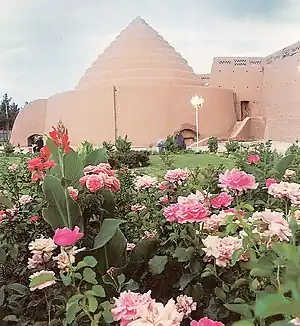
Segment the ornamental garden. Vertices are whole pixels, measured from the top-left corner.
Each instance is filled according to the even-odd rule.
[[[299,248],[300,200],[300,148],[296,142],[282,155],[273,150],[270,142],[244,146],[236,142],[226,143],[227,153],[217,153],[217,140],[210,139],[209,153],[179,152],[170,139],[165,151],[159,154],[146,151],[132,151],[129,140],[119,138],[115,144],[104,143],[103,147],[95,148],[86,141],[76,151],[71,148],[67,129],[61,123],[49,133],[47,143],[38,154],[6,152],[1,156],[0,231],[0,325],[66,326],[71,325],[169,326],[194,326],[231,325],[242,326],[265,325],[300,325],[300,252]]]

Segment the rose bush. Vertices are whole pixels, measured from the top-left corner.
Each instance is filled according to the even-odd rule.
[[[230,170],[210,166],[193,170],[174,168],[168,170],[163,177],[144,175],[124,167],[116,171],[109,165],[106,150],[90,148],[79,153],[71,149],[68,130],[60,123],[49,134],[46,145],[37,157],[21,157],[18,163],[2,165],[0,204],[0,312],[1,324],[34,325],[100,325],[147,326],[188,325],[283,325],[298,322],[300,315],[299,301],[300,257],[299,251],[300,191],[296,148],[283,157],[272,150],[269,143],[238,149],[233,153],[236,161],[235,168]]]

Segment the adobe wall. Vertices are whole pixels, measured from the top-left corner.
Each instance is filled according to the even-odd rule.
[[[298,67],[300,66],[300,42],[298,42],[266,57],[263,85],[263,104],[265,108],[267,118],[265,135],[265,139],[292,141],[300,138],[300,72]]]
[[[22,109],[17,116],[13,127],[10,142],[16,146],[20,143],[20,146],[27,146],[27,141],[28,137],[35,134],[44,135],[44,130],[45,120],[47,105],[47,99],[39,99],[31,102]]]
[[[232,91],[193,86],[163,86],[141,87],[119,86],[116,91],[117,121],[117,133],[122,136],[127,135],[135,147],[147,147],[177,130],[185,124],[195,125],[195,110],[190,103],[190,98],[196,94],[201,95],[206,99],[203,108],[199,108],[199,130],[201,138],[204,137],[229,133],[235,121],[235,114],[233,106],[233,96]],[[45,128],[46,133],[50,130],[52,125],[61,119],[69,129],[72,145],[76,146],[86,139],[98,145],[105,141],[114,141],[114,111],[112,86],[89,91],[75,91],[63,93],[50,97],[48,101]]]
[[[237,114],[240,114],[240,101],[250,101],[250,116],[260,116],[264,115],[263,111],[262,102],[263,65],[265,59],[258,57],[249,58],[247,57],[214,57],[210,77],[210,87],[230,89],[236,94],[236,106]]]
[[[113,95],[111,86],[97,89],[97,91],[73,91],[61,93],[50,97],[48,101],[45,125],[45,131],[48,132],[54,124],[55,126],[59,120],[62,120],[69,130],[71,145],[76,146],[83,142],[85,139],[95,144],[102,144],[103,140],[114,140],[113,115]]]

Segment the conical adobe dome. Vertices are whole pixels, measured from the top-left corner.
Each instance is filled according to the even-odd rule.
[[[151,27],[142,18],[138,17],[132,21],[97,59],[87,71],[75,89],[82,90],[106,86],[117,85],[132,86],[136,85],[140,86],[155,85],[201,85],[201,80],[188,65],[181,55]]]

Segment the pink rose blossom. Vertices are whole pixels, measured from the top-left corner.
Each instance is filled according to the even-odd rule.
[[[19,200],[20,204],[23,205],[29,204],[32,200],[32,197],[28,195],[22,195]]]
[[[79,193],[78,189],[74,188],[70,186],[70,187],[67,188],[69,194],[71,198],[75,201],[77,201],[78,197],[78,193]]]
[[[222,238],[216,236],[212,236],[208,235],[207,238],[202,240],[203,244],[204,244],[205,248],[201,249],[206,253],[205,261],[210,261],[214,257],[218,266],[227,267],[229,264],[233,254],[235,250],[242,248],[242,239],[237,237],[229,236]],[[239,259],[243,259],[242,257]]]
[[[33,222],[35,222],[39,220],[39,216],[34,216],[30,218],[29,219],[28,221],[32,223]]]
[[[283,213],[275,212],[267,209],[262,212],[257,212],[253,213],[252,217],[249,218],[249,222],[252,223],[256,221],[260,221],[264,223],[266,227],[263,227],[263,231],[260,232],[259,224],[257,228],[253,231],[260,234],[265,237],[278,237],[282,241],[288,241],[292,234],[291,230],[288,223],[283,216]]]
[[[204,221],[204,223],[203,228],[208,231],[216,231],[221,227],[219,226],[225,225],[228,218],[228,216],[233,216],[231,215],[235,214],[230,211],[229,212],[223,211],[221,211],[220,213],[216,215],[216,214],[211,215],[208,219]]]
[[[87,180],[86,182],[86,186],[88,190],[92,192],[96,192],[100,189],[104,187],[104,179],[102,175],[96,175],[92,174],[94,175],[89,175]]]
[[[48,262],[51,258],[51,254],[46,254],[35,253],[32,257],[28,259],[28,263],[27,268],[30,269],[34,269],[41,265],[44,263]]]
[[[258,183],[255,183],[255,178],[254,176],[243,171],[241,171],[237,169],[232,169],[234,170],[227,170],[219,175],[219,187],[224,189],[237,191],[238,192],[255,189],[258,187]]]
[[[104,173],[105,174],[109,176],[114,176],[114,173],[111,168],[110,164],[106,163],[101,163],[96,166],[90,165],[84,168],[84,170],[83,170],[85,175],[94,174]]]
[[[277,184],[277,183],[276,179],[272,178],[268,178],[266,181],[266,187],[268,188],[273,184]]]
[[[143,176],[137,176],[135,181],[135,185],[138,190],[139,190],[156,187],[158,182],[156,177],[152,177],[147,175]]]
[[[129,323],[128,326],[179,326],[184,316],[184,314],[177,311],[175,303],[173,299],[170,299],[165,306],[161,303],[156,302],[152,300],[149,307],[142,306],[139,310],[138,308],[139,318]]]
[[[155,231],[148,232],[150,231],[145,231],[144,234],[145,235],[141,238],[143,239],[147,239],[154,238],[156,236],[157,232],[158,231],[153,230]]]
[[[229,206],[232,202],[233,201],[233,197],[228,194],[229,193],[223,192],[217,196],[211,199],[211,204],[213,208],[220,208],[224,207],[224,208]]]
[[[167,171],[164,178],[167,181],[172,183],[176,183],[180,184],[188,179],[189,175],[190,175],[190,171],[186,169],[186,170],[178,168],[179,169],[169,170]]]
[[[249,155],[248,159],[248,163],[251,164],[256,164],[260,162],[260,156],[256,154],[252,154],[250,155]]]
[[[136,245],[133,243],[127,243],[127,247],[126,250],[128,251],[132,251],[135,247]]]
[[[82,177],[81,177],[79,181],[81,186],[85,186],[87,181],[89,177],[90,176],[86,175]]]
[[[169,203],[169,199],[167,195],[165,196],[163,196],[159,198],[160,203],[164,204],[168,204]]]
[[[118,299],[114,297],[115,303],[115,307],[111,311],[115,321],[128,322],[136,319],[140,317],[139,311],[144,305],[147,310],[152,300],[151,295],[151,291],[144,294],[136,293],[129,291],[125,291],[120,294]]]
[[[194,320],[192,322],[191,320],[190,326],[226,326],[223,323],[209,319],[206,317],[203,318],[198,321],[198,322]]]
[[[79,232],[80,230],[78,226],[75,226],[73,231],[66,227],[62,229],[56,229],[55,234],[53,238],[54,242],[58,245],[64,247],[68,247],[73,245],[81,239],[84,235],[83,233]]]
[[[287,169],[284,174],[284,177],[288,179],[296,176],[296,172],[294,170],[288,169]]]
[[[16,172],[16,171],[18,167],[18,165],[14,163],[15,164],[13,164],[9,166],[8,167],[8,171],[11,173]]]
[[[197,303],[195,302],[194,301],[192,297],[189,297],[185,295],[181,295],[176,298],[177,303],[176,304],[177,311],[184,314],[185,317],[189,317],[192,311],[195,311],[197,307]]]

